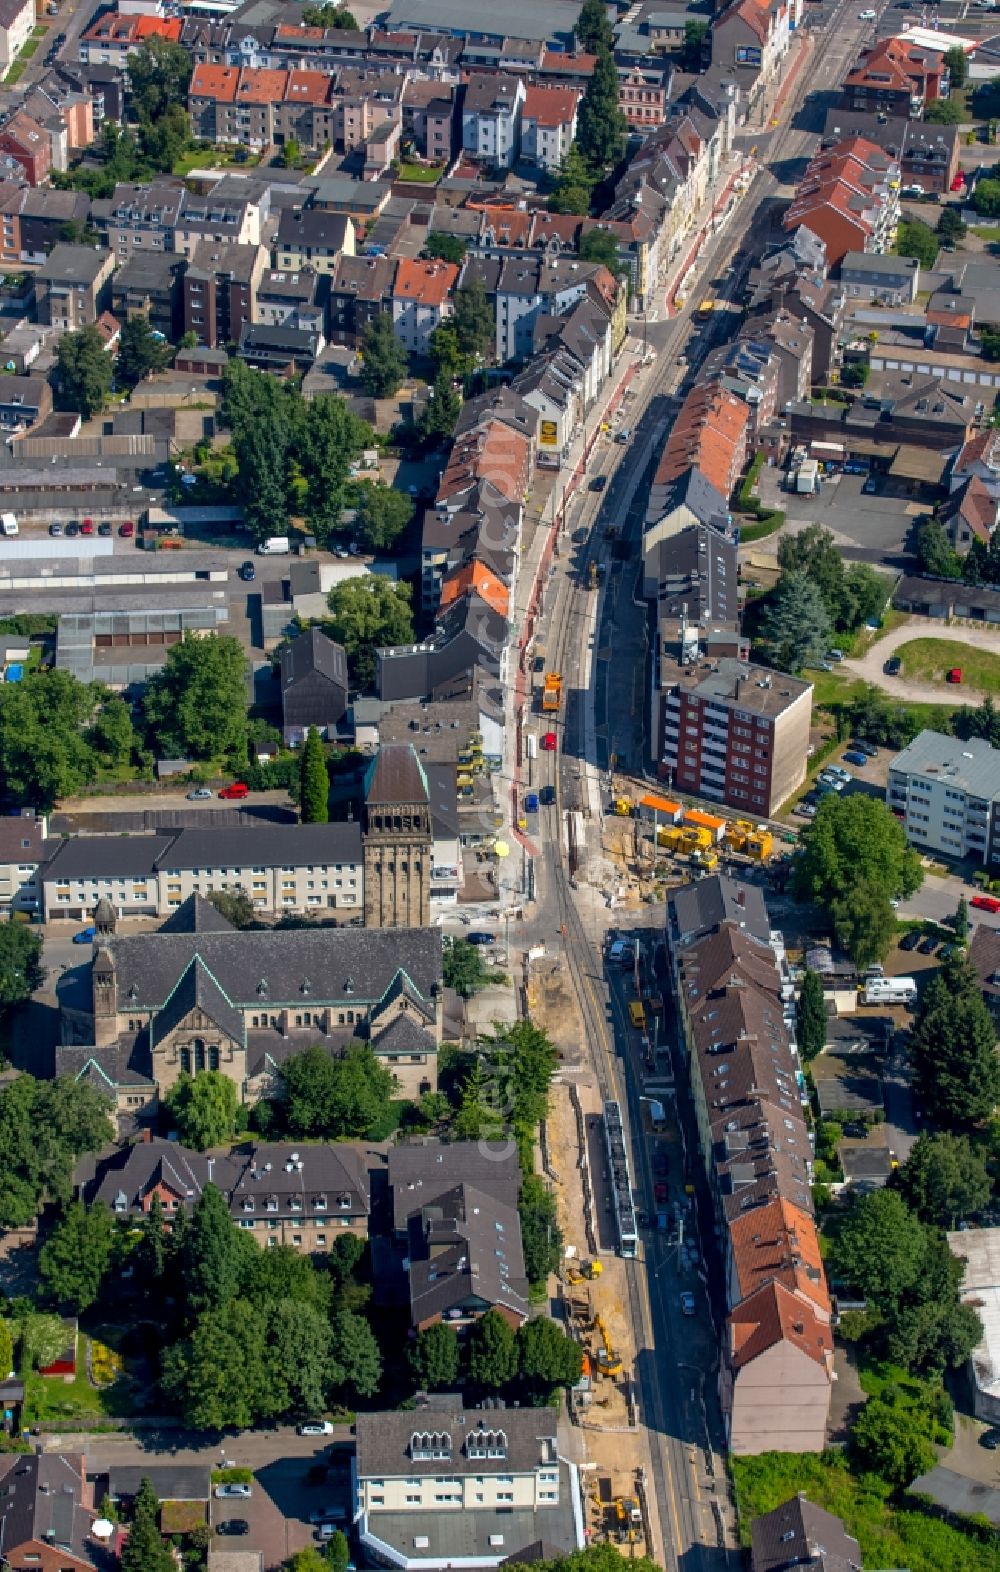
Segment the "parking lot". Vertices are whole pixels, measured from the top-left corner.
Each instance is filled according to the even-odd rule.
[[[761,473],[758,491],[762,505],[785,510],[786,524],[770,541],[777,542],[783,533],[793,533],[809,524],[818,522],[831,531],[836,544],[856,558],[877,564],[884,561],[887,566],[902,566],[895,559],[905,556],[907,540],[914,518],[927,511],[924,505],[906,496],[895,494],[893,483],[886,479],[878,479],[875,493],[865,493],[866,476],[841,474],[824,481],[819,495],[800,495],[783,489],[784,471],[765,467]]]

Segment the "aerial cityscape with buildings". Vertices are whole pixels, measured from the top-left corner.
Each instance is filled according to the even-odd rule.
[[[0,1572],[616,1572],[1000,1572],[1000,0],[957,0],[550,0],[0,0]]]

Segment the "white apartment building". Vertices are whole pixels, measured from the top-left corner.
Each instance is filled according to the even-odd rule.
[[[522,107],[525,99],[525,87],[520,77],[500,75],[473,75],[466,86],[462,110],[462,149],[487,163],[503,168],[511,168],[517,161],[520,151]]]
[[[362,1544],[378,1564],[407,1570],[452,1564],[468,1568],[493,1568],[541,1538],[564,1554],[584,1545],[583,1521],[577,1472],[557,1454],[557,1413],[547,1409],[461,1409],[454,1397],[442,1396],[413,1411],[358,1415],[356,1469],[358,1522]]]
[[[887,800],[891,810],[901,814],[908,838],[919,851],[936,851],[954,859],[973,856],[988,868],[1000,863],[1000,752],[983,739],[960,740],[925,729],[889,765]]]

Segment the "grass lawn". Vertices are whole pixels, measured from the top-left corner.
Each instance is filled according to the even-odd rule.
[[[77,1375],[69,1383],[58,1377],[44,1377],[35,1372],[28,1374],[25,1383],[24,1423],[31,1426],[39,1422],[92,1421],[98,1424],[106,1416],[126,1416],[133,1411],[134,1395],[133,1383],[125,1375],[112,1385],[98,1390],[89,1381],[86,1368],[86,1334],[78,1334]]]
[[[1000,691],[1000,655],[961,642],[927,638],[914,640],[899,646],[895,652],[901,660],[903,676],[910,679],[941,683],[945,688],[944,673],[953,667],[961,667],[964,683],[977,690],[994,694]]]
[[[848,1530],[860,1541],[865,1572],[889,1568],[907,1568],[909,1572],[1000,1572],[1000,1536],[990,1530],[972,1528],[967,1532],[916,1509],[904,1509],[891,1502],[887,1484],[875,1475],[854,1476],[840,1452],[828,1451],[822,1454],[765,1454],[759,1457],[738,1457],[730,1460],[739,1504],[742,1541],[748,1545],[751,1517],[770,1511],[799,1491],[804,1491],[811,1501],[842,1518]]]
[[[436,184],[442,177],[444,173],[444,168],[410,163],[405,163],[400,166],[398,180],[424,184]]]

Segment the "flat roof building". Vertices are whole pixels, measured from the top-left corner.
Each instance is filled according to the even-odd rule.
[[[925,729],[890,762],[886,800],[890,808],[901,815],[908,838],[921,852],[934,851],[955,859],[973,855],[987,867],[1000,863],[1000,752],[984,739],[974,738],[963,740]]]

